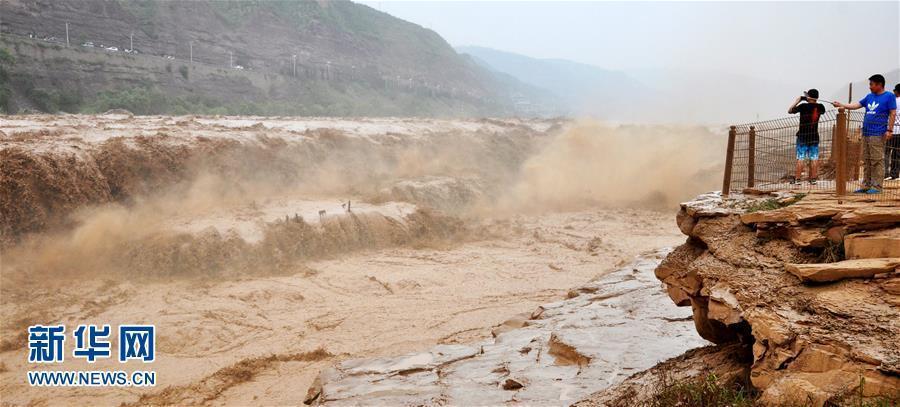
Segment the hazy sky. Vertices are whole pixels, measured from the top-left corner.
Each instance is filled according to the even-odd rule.
[[[361,1],[369,6],[436,31],[452,45],[477,45],[543,58],[562,58],[613,69],[658,68],[729,72],[788,82],[796,82],[793,78],[803,77],[803,87],[818,83],[829,84],[864,79],[874,72],[886,71],[900,67],[900,2],[812,2],[768,3],[732,2],[668,3],[491,1],[487,2]]]

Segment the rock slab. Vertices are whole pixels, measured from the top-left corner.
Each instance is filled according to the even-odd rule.
[[[873,259],[860,259],[848,260],[831,263],[793,264],[786,264],[785,269],[805,282],[831,282],[853,278],[870,278],[879,274],[890,273],[900,266],[900,258],[875,258]]]
[[[655,278],[653,272],[664,253],[660,252],[622,268],[569,293],[570,298],[541,306],[522,324],[520,316],[514,318],[517,329],[495,330],[496,338],[479,343],[439,345],[427,351],[403,356],[346,361],[322,372],[316,384],[310,389],[307,403],[318,405],[497,405],[511,403],[534,405],[555,405],[570,404],[592,393],[618,383],[634,373],[647,369],[662,361],[709,343],[696,334],[689,310],[670,306],[668,295]]]

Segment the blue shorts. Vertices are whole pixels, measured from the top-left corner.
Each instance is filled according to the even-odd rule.
[[[814,161],[819,159],[819,150],[817,144],[797,144],[796,149],[796,156],[798,161],[807,159]]]

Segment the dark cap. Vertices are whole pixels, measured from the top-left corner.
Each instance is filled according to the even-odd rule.
[[[818,90],[813,88],[814,89],[811,89],[806,92],[807,96],[811,98],[818,99],[819,95],[819,91]]]

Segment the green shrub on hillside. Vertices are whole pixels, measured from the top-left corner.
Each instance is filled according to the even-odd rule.
[[[95,96],[91,102],[86,104],[79,110],[83,113],[101,113],[113,109],[125,109],[135,114],[142,115],[168,114],[173,115],[198,114],[212,115],[219,114],[260,115],[271,114],[271,109],[264,105],[245,102],[230,104],[224,104],[218,101],[194,96],[189,97],[183,96],[176,97],[170,96],[156,88],[147,86],[128,89],[109,90],[101,92]]]
[[[15,64],[15,58],[5,49],[0,49],[0,112],[6,113],[10,113],[10,106],[11,92],[9,84],[10,82],[8,68]]]
[[[104,91],[97,94],[90,103],[83,107],[82,111],[86,113],[101,113],[113,109],[125,109],[137,114],[161,114],[166,112],[169,107],[165,94],[150,88],[131,88],[133,89],[113,90]]]

